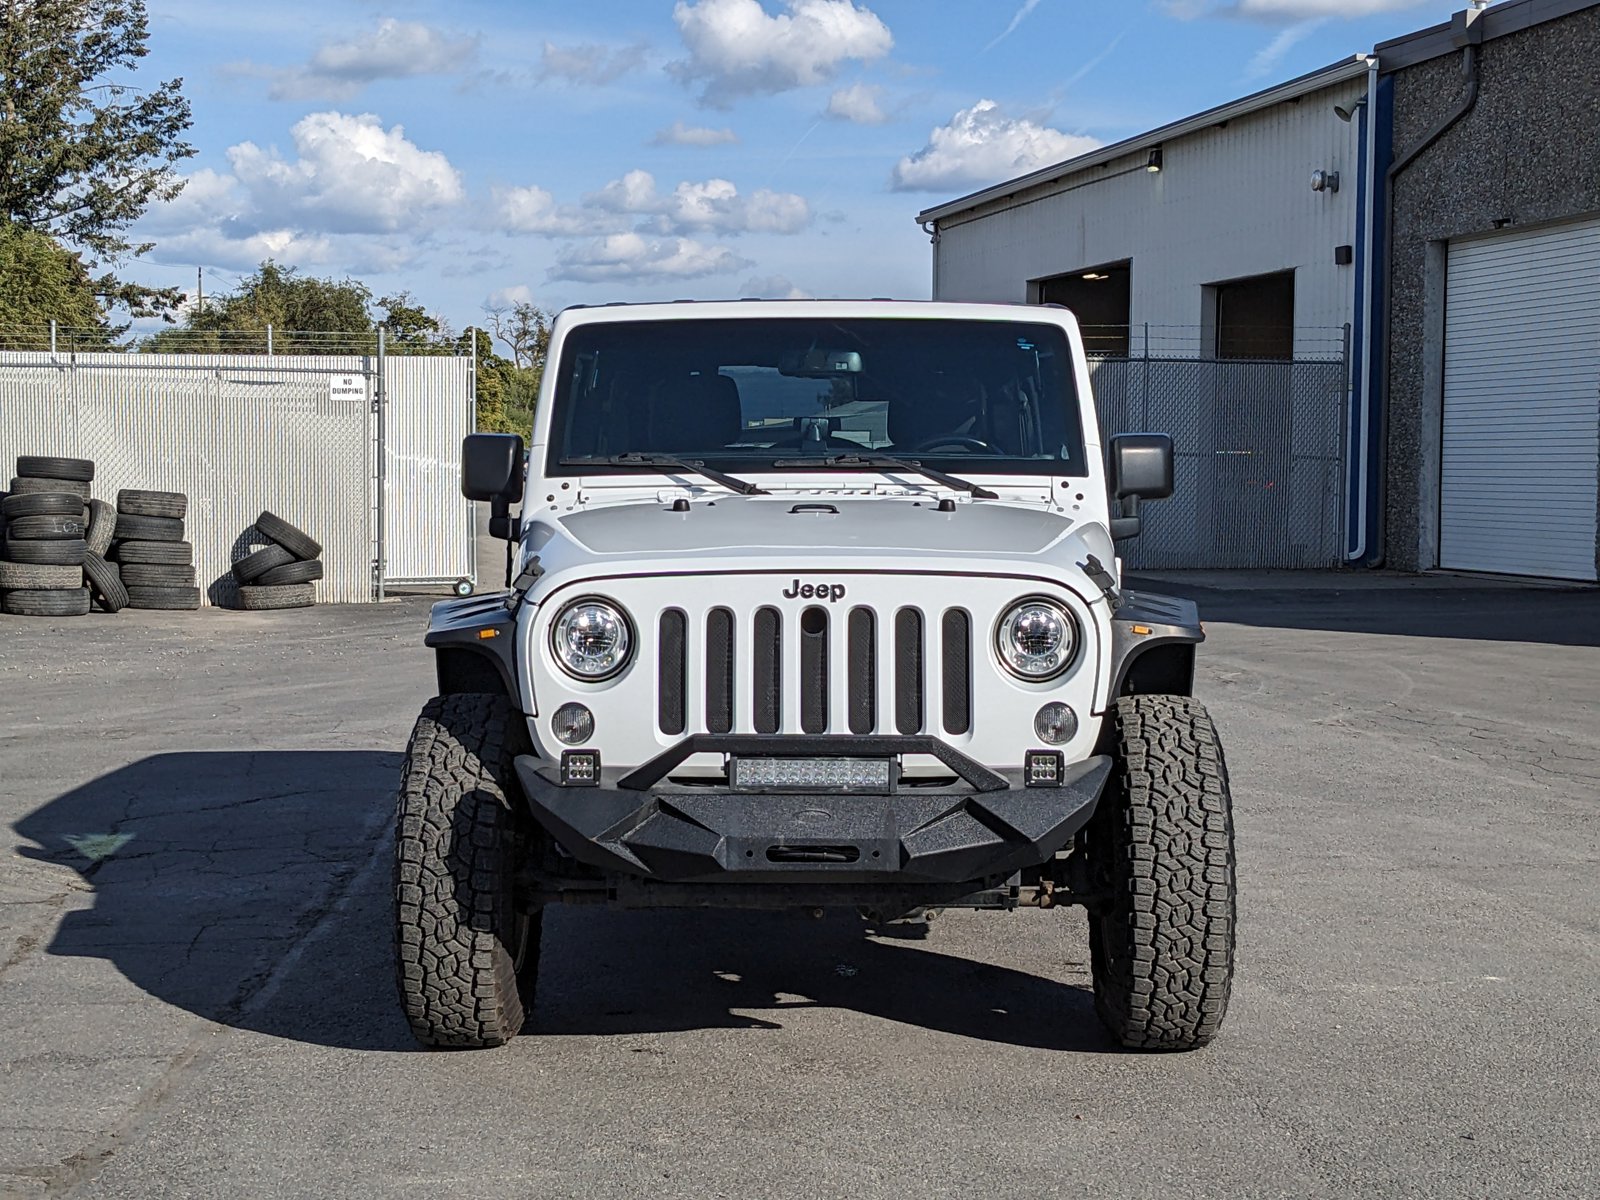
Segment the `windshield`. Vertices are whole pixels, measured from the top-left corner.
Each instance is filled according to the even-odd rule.
[[[953,474],[1082,475],[1086,471],[1069,344],[1059,326],[1019,321],[861,318],[740,318],[600,323],[576,327],[565,339],[559,363],[547,474],[555,475],[623,473],[627,467],[596,461],[623,455],[672,455],[736,473],[801,469],[800,462],[815,458],[819,470],[872,470],[871,453],[907,457]],[[825,462],[850,455],[863,456],[856,465]]]

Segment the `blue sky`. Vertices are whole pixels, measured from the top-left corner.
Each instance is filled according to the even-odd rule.
[[[928,296],[930,252],[914,214],[933,204],[1259,89],[1446,18],[1460,4],[1436,0],[618,0],[563,2],[365,0],[148,0],[151,51],[138,76],[182,76],[195,113],[186,193],[145,219],[139,231],[159,245],[128,274],[159,285],[193,288],[196,267],[205,267],[207,292],[226,289],[265,256],[316,274],[360,277],[379,294],[405,289],[458,328],[481,318],[485,303],[528,298],[550,309],[576,302],[743,296]]]

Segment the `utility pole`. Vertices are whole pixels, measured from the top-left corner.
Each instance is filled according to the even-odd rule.
[[[204,300],[203,291],[203,268],[197,266],[197,299],[196,306],[198,311],[203,311],[203,304]]]

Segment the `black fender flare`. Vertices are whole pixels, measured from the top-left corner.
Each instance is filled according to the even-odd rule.
[[[1107,703],[1114,703],[1121,695],[1154,693],[1192,696],[1195,647],[1206,639],[1196,603],[1185,599],[1160,594],[1126,591],[1113,614],[1110,655],[1111,679]]]
[[[515,593],[504,591],[438,602],[432,608],[424,645],[434,649],[440,695],[502,691],[516,705],[519,695],[516,655],[516,611],[507,605]]]

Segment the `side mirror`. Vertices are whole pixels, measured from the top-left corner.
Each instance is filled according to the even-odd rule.
[[[479,433],[466,436],[462,451],[462,493],[468,500],[491,502],[503,498],[508,504],[520,502],[523,490],[523,439],[517,435]]]
[[[1138,536],[1141,530],[1140,503],[1142,499],[1158,499],[1170,497],[1174,489],[1174,453],[1172,439],[1166,434],[1128,433],[1110,438],[1108,460],[1109,491],[1116,508],[1111,520],[1111,536],[1115,541]]]

